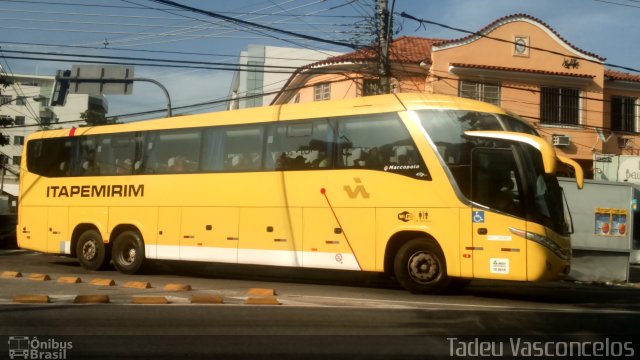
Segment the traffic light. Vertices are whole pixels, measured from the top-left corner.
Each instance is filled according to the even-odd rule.
[[[56,74],[55,80],[54,91],[51,100],[50,106],[64,106],[66,102],[66,98],[69,91],[70,81],[68,78],[71,76],[71,70],[58,70]],[[68,79],[61,79],[66,78]]]

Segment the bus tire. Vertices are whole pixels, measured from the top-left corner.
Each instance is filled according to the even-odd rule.
[[[144,263],[145,255],[145,249],[142,237],[138,231],[128,230],[119,234],[114,241],[112,249],[112,261],[117,270],[126,274],[133,274],[139,271]]]
[[[412,293],[421,294],[425,294],[429,293],[433,294],[441,292],[446,289],[449,284],[450,280],[447,274],[446,264],[444,255],[441,249],[436,243],[423,239],[413,239],[404,244],[397,252],[394,261],[394,271],[396,278],[400,285]]]
[[[100,270],[106,263],[108,258],[106,248],[101,235],[96,229],[91,229],[83,232],[78,239],[76,246],[76,256],[82,267],[89,270]]]

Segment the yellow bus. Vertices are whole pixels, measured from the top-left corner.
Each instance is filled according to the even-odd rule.
[[[19,247],[36,251],[75,256],[86,269],[99,269],[111,261],[120,272],[136,273],[147,259],[159,259],[383,272],[393,275],[402,286],[415,293],[437,293],[453,282],[473,278],[536,281],[560,279],[570,271],[570,236],[561,190],[554,174],[558,162],[571,163],[580,182],[583,176],[576,163],[556,155],[554,150],[531,126],[486,103],[453,97],[422,94],[394,94],[343,100],[263,107],[96,127],[86,127],[38,132],[27,138],[21,165],[18,236]]]

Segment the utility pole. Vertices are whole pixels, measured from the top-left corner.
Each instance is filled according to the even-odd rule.
[[[378,36],[379,58],[379,71],[378,69],[380,87],[379,92],[383,94],[387,94],[390,93],[390,85],[389,72],[390,68],[389,61],[389,50],[391,19],[388,9],[388,0],[378,0],[377,11],[378,9]]]

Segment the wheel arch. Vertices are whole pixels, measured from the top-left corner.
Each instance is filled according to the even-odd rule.
[[[140,231],[139,227],[133,224],[128,224],[124,223],[126,224],[119,224],[115,226],[111,232],[109,239],[109,243],[112,244],[117,237],[122,233],[126,231],[134,231],[138,233],[144,245],[144,238],[141,231]]]

